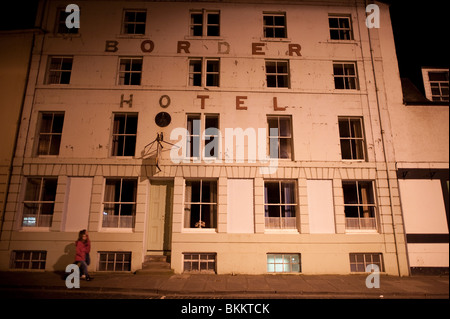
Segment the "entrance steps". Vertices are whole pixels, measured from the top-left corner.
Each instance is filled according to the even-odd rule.
[[[136,271],[136,274],[159,275],[170,275],[175,274],[171,268],[170,263],[170,256],[164,255],[146,255],[142,264],[142,269]]]

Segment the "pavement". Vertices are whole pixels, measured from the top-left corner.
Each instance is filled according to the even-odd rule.
[[[144,274],[122,273],[93,273],[94,280],[90,281],[80,280],[80,288],[66,288],[65,273],[47,272],[6,271],[0,273],[0,291],[3,298],[21,298],[21,292],[34,292],[34,294],[24,294],[25,298],[42,298],[46,295],[57,296],[62,293],[67,298],[78,298],[80,293],[96,294],[101,298],[102,294],[107,295],[111,298],[115,294],[120,298],[125,295],[140,296],[156,299],[206,299],[210,298],[217,299],[235,298],[244,299],[270,299],[274,298],[303,299],[449,299],[449,276],[419,276],[401,277],[385,275],[379,275],[379,287],[367,288],[366,283],[367,274],[335,275],[284,275],[280,274],[268,275],[227,275],[205,274]],[[371,280],[372,285],[376,284],[377,280]]]

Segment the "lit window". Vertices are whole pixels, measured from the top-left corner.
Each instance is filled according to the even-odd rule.
[[[300,254],[267,254],[267,271],[271,273],[290,273],[294,272],[297,273],[301,272],[301,267]]]

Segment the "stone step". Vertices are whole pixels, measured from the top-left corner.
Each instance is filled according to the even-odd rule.
[[[148,255],[144,256],[144,263],[151,262],[169,262],[170,260],[170,256],[162,255]]]
[[[142,269],[170,269],[170,264],[166,262],[144,262],[142,265]]]

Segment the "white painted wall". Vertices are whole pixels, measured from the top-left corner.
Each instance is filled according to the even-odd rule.
[[[254,233],[254,210],[253,179],[228,179],[227,184],[227,221],[228,233]]]
[[[407,246],[409,258],[410,267],[449,267],[449,243],[445,244],[408,244]]]
[[[83,229],[87,229],[88,225],[90,206],[93,179],[89,178],[69,177],[68,179],[66,191],[66,211],[64,217],[65,217],[64,228],[63,230],[67,232],[77,232]]]
[[[405,226],[405,230],[407,234],[427,234],[448,233],[448,228],[441,184],[440,180],[399,180],[399,184],[402,208]]]
[[[327,233],[330,234],[335,233],[334,202],[333,201],[332,180],[307,180],[308,205],[310,233],[315,234],[323,234]]]

